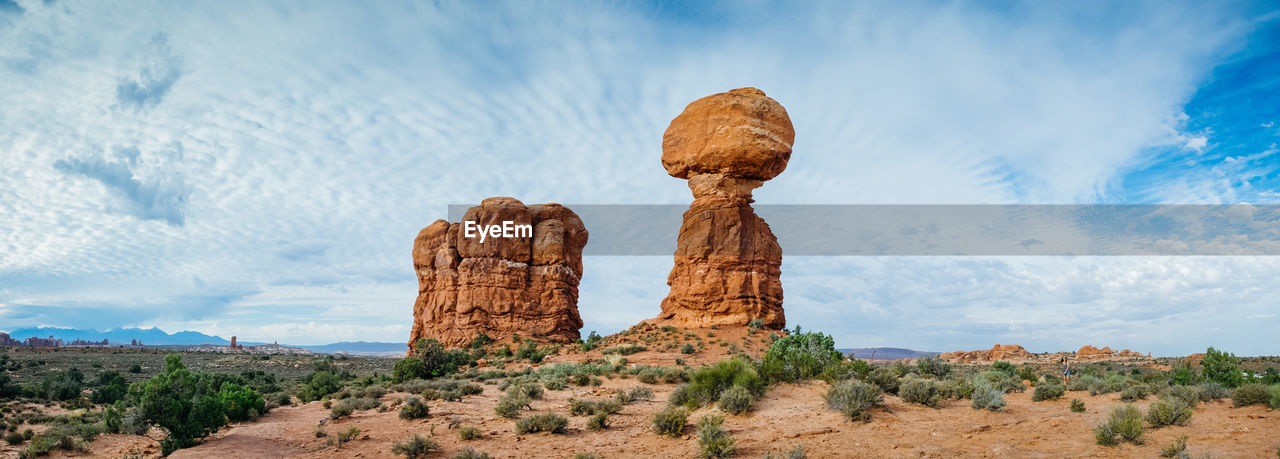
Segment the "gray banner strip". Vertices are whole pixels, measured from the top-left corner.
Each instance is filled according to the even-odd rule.
[[[754,205],[777,237],[785,255],[812,256],[1165,256],[1280,255],[1280,205],[1239,205]],[[591,235],[584,255],[671,255],[687,205],[634,205],[564,204],[580,216]],[[469,205],[449,205],[449,221],[459,222]]]

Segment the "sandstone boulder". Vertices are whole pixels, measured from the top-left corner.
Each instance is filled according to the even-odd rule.
[[[421,230],[414,242],[413,259],[419,282],[419,294],[414,306],[414,321],[409,342],[411,348],[419,338],[433,338],[450,347],[463,347],[481,333],[497,340],[518,332],[521,336],[553,342],[577,341],[582,323],[576,304],[582,269],[581,256],[588,234],[581,220],[570,210],[558,204],[526,205],[511,197],[488,198],[464,214],[463,222],[455,223],[439,220]],[[474,230],[469,238],[465,229],[467,220],[479,225],[529,225],[531,232],[514,231],[512,237],[486,237],[482,242]]]
[[[1009,361],[1022,361],[1035,359],[1035,355],[1026,350],[1021,345],[1005,345],[997,344],[988,350],[960,351],[939,354],[939,358],[950,361],[964,363],[993,362],[998,360]]]
[[[658,320],[686,327],[718,325],[745,325],[756,319],[761,320],[766,328],[780,329],[785,326],[780,270],[782,251],[769,227],[751,208],[753,190],[783,171],[790,157],[794,131],[784,108],[755,88],[743,88],[702,98],[692,103],[672,121],[664,136],[662,162],[670,176],[687,179],[695,200],[685,213],[677,240],[674,266],[668,278],[671,293],[664,299]]]

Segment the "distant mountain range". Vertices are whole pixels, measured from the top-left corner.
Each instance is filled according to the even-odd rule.
[[[937,352],[929,352],[898,348],[857,348],[855,349],[837,349],[840,351],[853,358],[863,359],[890,360],[911,359],[937,355]]]
[[[221,337],[192,331],[183,331],[170,334],[158,328],[120,328],[103,331],[68,328],[40,327],[15,329],[9,332],[10,338],[21,341],[30,337],[43,338],[51,337],[68,342],[79,340],[98,342],[107,339],[109,345],[129,345],[133,339],[140,341],[145,345],[229,345],[230,341]],[[342,342],[320,345],[285,345],[309,350],[320,353],[332,353],[343,352],[359,355],[378,355],[382,356],[401,355],[408,349],[406,343],[360,342]],[[238,344],[247,346],[269,344],[260,342],[238,341]]]

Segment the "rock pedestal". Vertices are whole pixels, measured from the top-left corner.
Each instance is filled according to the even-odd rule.
[[[582,322],[577,309],[578,286],[583,270],[581,258],[588,234],[581,220],[569,209],[555,203],[527,206],[512,197],[487,198],[478,206],[470,208],[459,223],[438,220],[420,231],[414,243],[413,260],[419,282],[419,294],[414,307],[414,322],[409,342],[411,349],[419,338],[433,338],[450,347],[464,347],[481,333],[497,340],[518,332],[521,336],[552,342],[571,342],[578,339]],[[487,235],[482,243],[477,231],[467,238],[466,228],[468,220],[479,228],[511,222],[511,237]],[[531,232],[522,234],[517,225],[530,225]]]
[[[785,326],[780,271],[782,251],[769,227],[752,209],[752,191],[784,171],[791,154],[794,132],[785,108],[756,88],[742,88],[702,98],[690,104],[671,123],[664,135],[662,162],[670,176],[687,179],[695,200],[684,215],[677,242],[674,267],[668,278],[670,293],[663,301],[659,321],[689,327],[716,325],[745,325],[756,319],[761,320],[766,328],[780,329]]]

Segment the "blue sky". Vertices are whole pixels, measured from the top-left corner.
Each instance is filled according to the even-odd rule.
[[[1274,2],[1087,2],[1082,4],[929,2],[625,2],[354,2],[103,2],[0,0],[0,330],[39,325],[81,327],[153,326],[300,344],[350,340],[406,340],[416,287],[408,252],[417,229],[446,214],[447,205],[507,194],[529,203],[686,204],[692,199],[684,182],[667,176],[659,163],[662,131],[687,102],[742,85],[759,87],[786,106],[797,129],[795,152],[787,171],[756,192],[757,202],[770,204],[1279,203],[1280,9]],[[843,347],[892,346],[944,351],[1018,342],[1036,351],[1076,349],[1085,343],[1180,355],[1214,345],[1245,354],[1280,354],[1269,338],[1280,323],[1274,304],[1280,263],[1266,257],[862,257],[787,257],[783,277],[789,323],[832,333]],[[588,330],[612,332],[657,314],[671,257],[588,257],[579,306]]]

